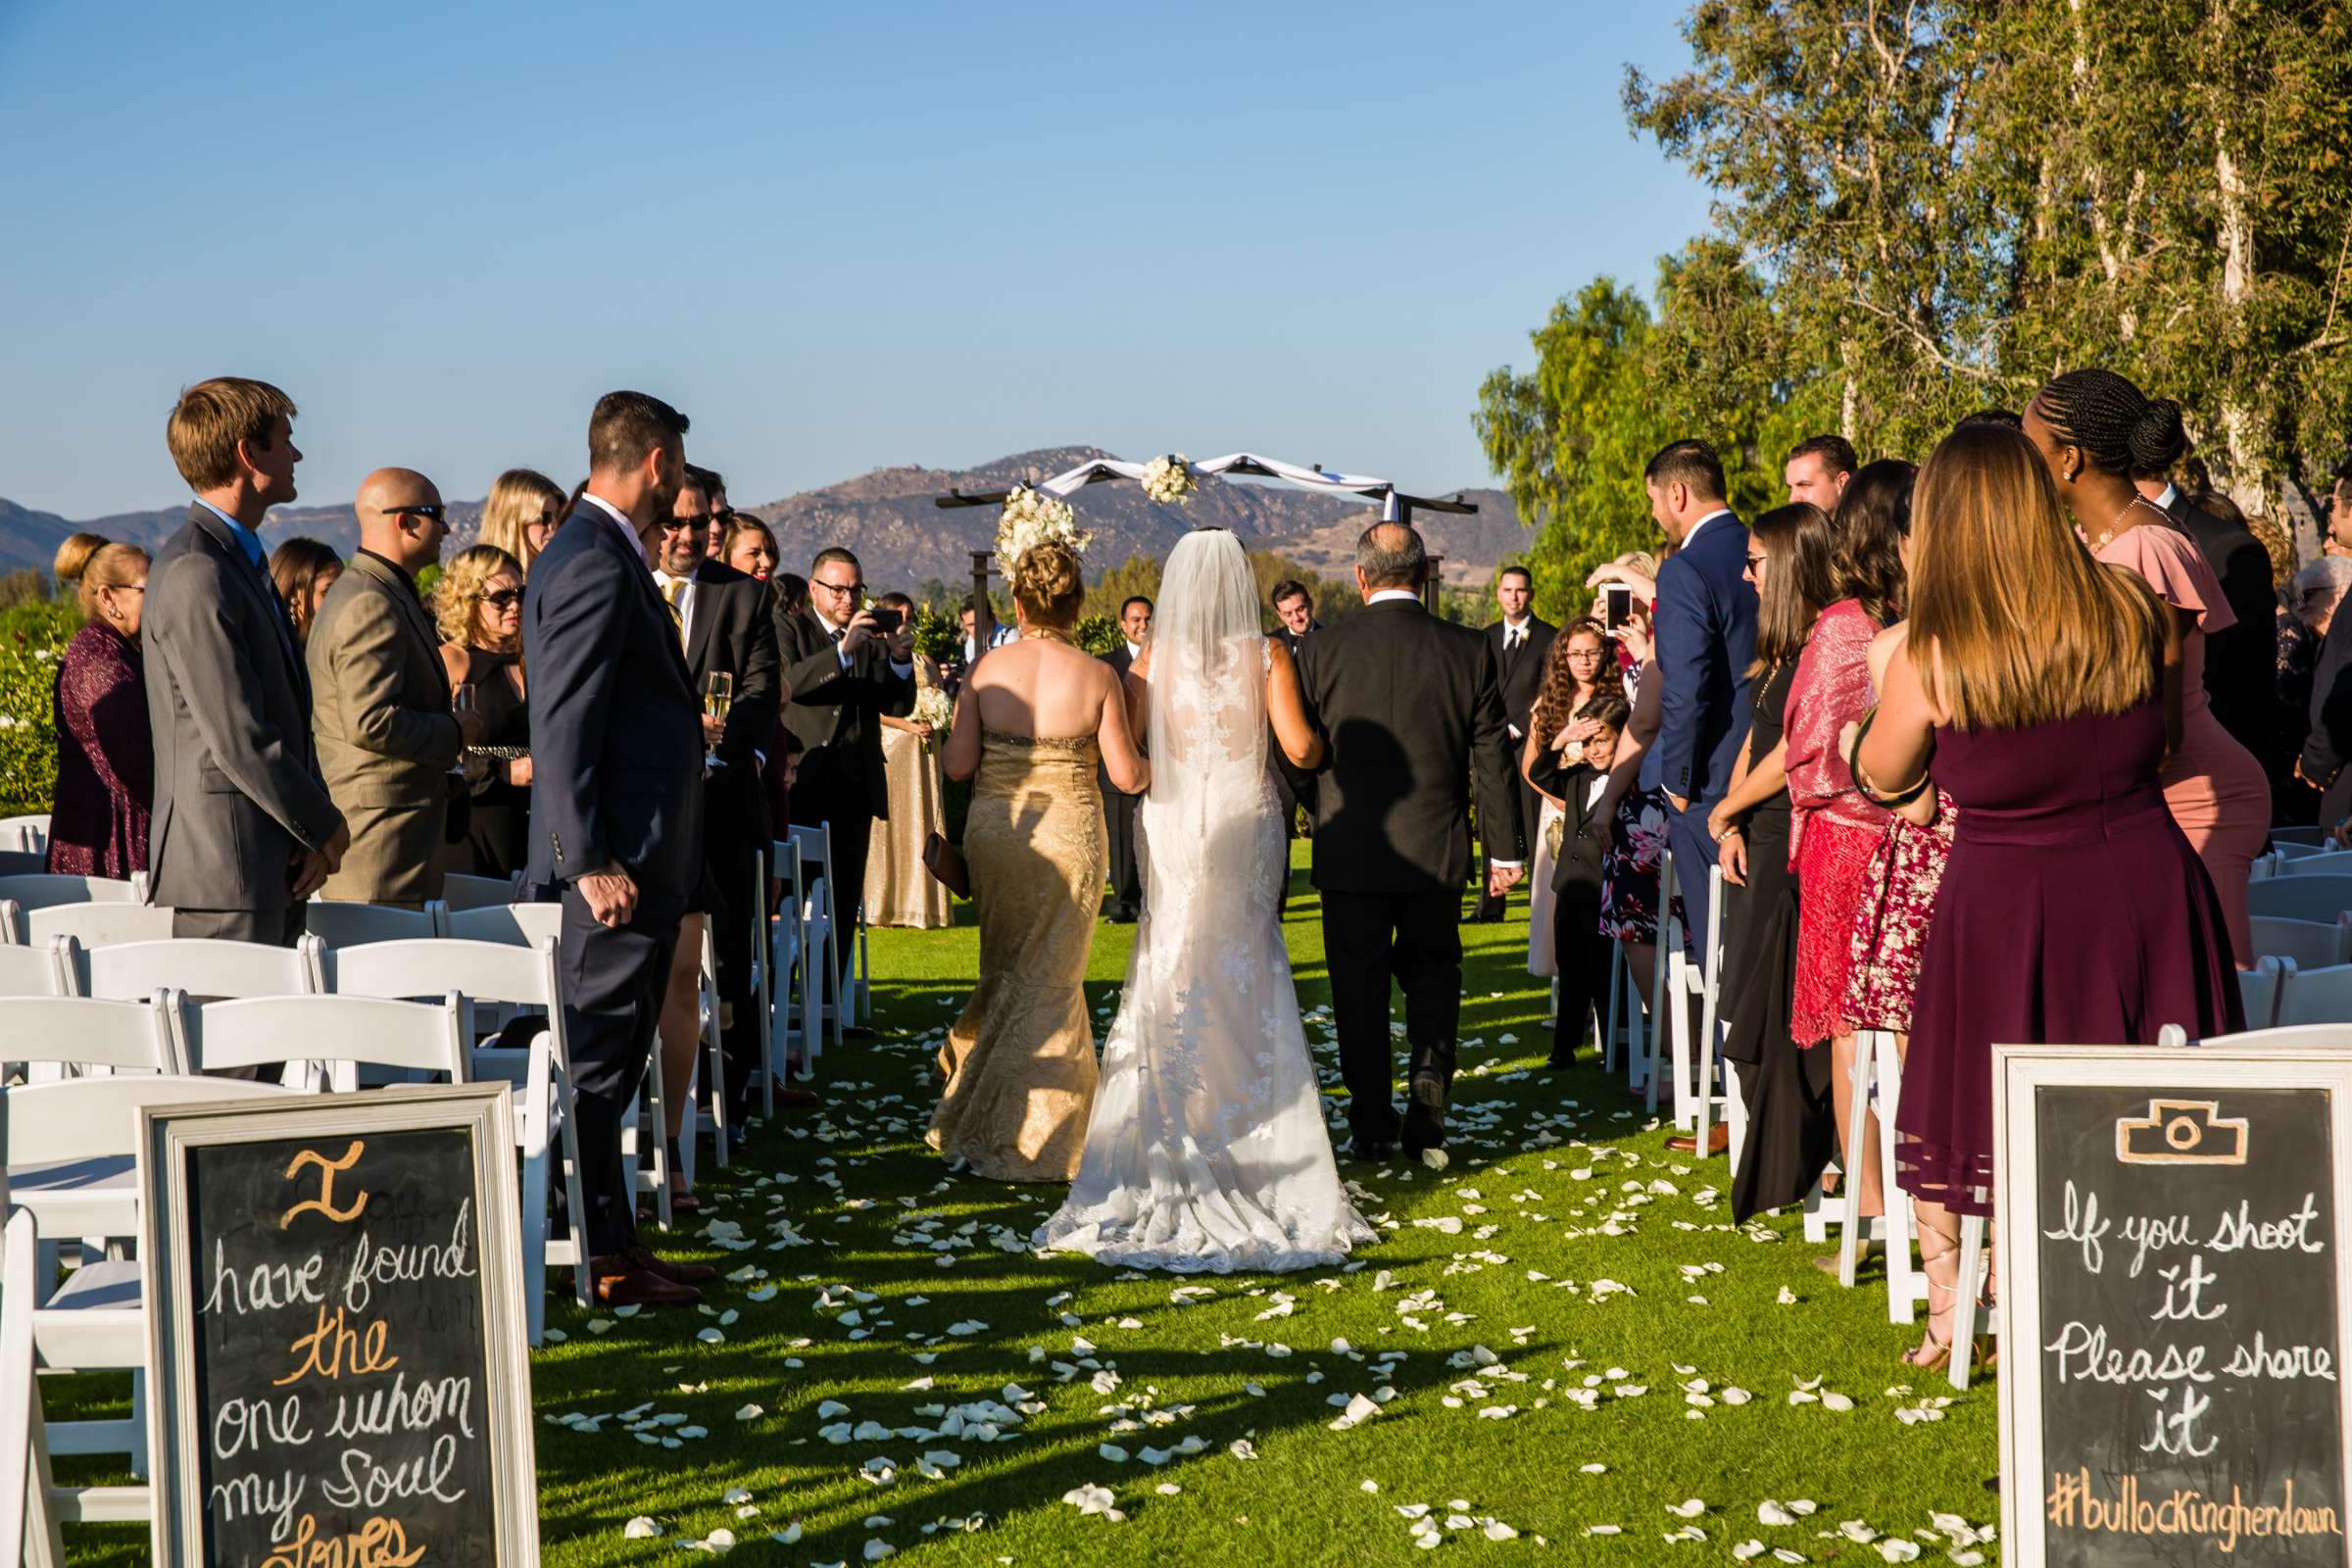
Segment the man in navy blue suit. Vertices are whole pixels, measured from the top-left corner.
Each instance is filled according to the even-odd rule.
[[[693,1304],[713,1269],[666,1262],[637,1242],[632,1175],[622,1167],[620,1125],[647,1069],[680,921],[704,873],[701,707],[671,616],[654,582],[648,553],[669,521],[684,475],[685,416],[645,393],[613,392],[598,401],[589,428],[590,477],[577,506],[533,563],[522,615],[533,764],[528,882],[564,905],[560,951],[585,1213],[570,1215],[600,1303]]]
[[[1709,445],[1685,439],[1668,445],[1646,466],[1644,480],[1653,518],[1678,551],[1658,571],[1652,656],[1664,683],[1660,730],[1642,763],[1641,786],[1665,790],[1671,809],[1670,846],[1690,938],[1703,953],[1713,912],[1708,906],[1708,871],[1718,857],[1705,823],[1712,806],[1725,795],[1751,717],[1747,669],[1755,657],[1756,595],[1743,578],[1750,535],[1726,503],[1723,467]]]

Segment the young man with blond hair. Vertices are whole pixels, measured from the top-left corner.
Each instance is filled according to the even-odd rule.
[[[185,388],[168,422],[167,441],[177,468],[195,495],[185,526],[157,553],[149,576],[142,628],[146,688],[156,754],[149,884],[154,903],[173,908],[173,934],[294,945],[305,929],[304,903],[341,863],[349,831],[321,779],[311,734],[311,689],[293,629],[269,574],[258,529],[269,509],[295,499],[294,403],[282,390],[262,381],[222,376]]]

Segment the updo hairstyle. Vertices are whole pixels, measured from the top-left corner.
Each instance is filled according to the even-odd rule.
[[[1017,560],[1007,576],[1013,597],[1031,624],[1064,631],[1076,622],[1085,598],[1085,587],[1077,555],[1062,544],[1049,542],[1031,546]]]

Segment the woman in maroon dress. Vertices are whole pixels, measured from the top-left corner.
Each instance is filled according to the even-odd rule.
[[[55,567],[60,582],[74,583],[87,620],[69,644],[60,664],[54,699],[58,765],[46,865],[50,872],[122,879],[147,868],[154,756],[138,637],[150,557],[140,548],[77,534],[61,549]]]
[[[1959,428],[1940,445],[1918,478],[1908,634],[1887,664],[1885,692],[1855,750],[1856,784],[1890,806],[1940,788],[1958,805],[1953,838],[1924,953],[1896,1123],[1901,1186],[1916,1199],[1930,1294],[1926,1338],[1904,1360],[1925,1372],[1948,1360],[1957,1280],[1958,1215],[1990,1213],[1993,1177],[1991,1051],[1994,1043],[2152,1044],[2166,1022],[2204,1036],[2243,1027],[2222,908],[2207,872],[2169,811],[2158,780],[2166,740],[2161,669],[2178,655],[2180,627],[2136,574],[2098,563],[2068,523],[2047,469],[2022,432],[1987,424]]]

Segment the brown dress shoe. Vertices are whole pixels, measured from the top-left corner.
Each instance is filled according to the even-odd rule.
[[[1729,1138],[1728,1124],[1718,1122],[1711,1127],[1708,1140],[1707,1152],[1711,1154],[1725,1152],[1728,1148]],[[1696,1152],[1698,1145],[1694,1136],[1676,1136],[1668,1140],[1667,1149],[1675,1152]]]
[[[634,1266],[673,1285],[693,1287],[717,1279],[718,1270],[704,1264],[674,1262],[663,1259],[643,1245],[630,1248],[622,1256]]]
[[[611,1306],[633,1305],[693,1305],[702,1299],[701,1292],[687,1285],[670,1282],[633,1263],[626,1253],[615,1257],[597,1259],[594,1265],[593,1291],[598,1303]]]

